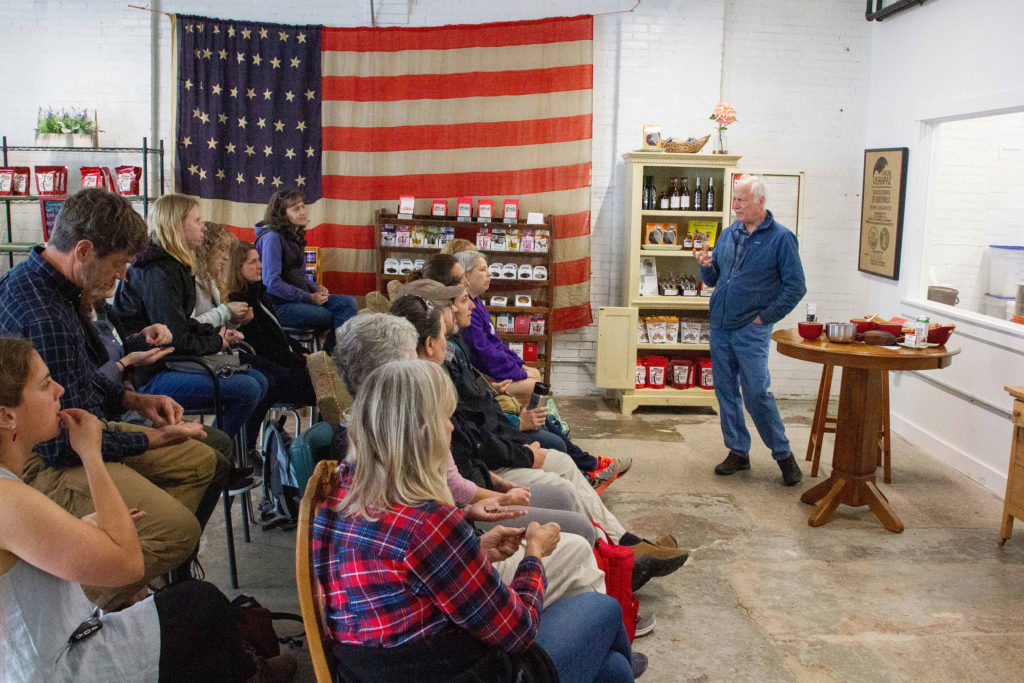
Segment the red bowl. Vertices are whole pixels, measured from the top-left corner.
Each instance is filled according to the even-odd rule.
[[[878,329],[877,325],[873,320],[851,319],[850,322],[855,324],[857,327],[856,333],[860,334],[877,329]]]
[[[798,332],[801,337],[807,340],[815,340],[819,338],[823,331],[823,324],[818,323],[798,322]]]
[[[948,325],[930,329],[927,341],[934,344],[943,345],[948,341],[956,325]]]
[[[888,332],[897,337],[901,336],[903,333],[902,328],[902,324],[896,323],[875,323],[875,329]]]

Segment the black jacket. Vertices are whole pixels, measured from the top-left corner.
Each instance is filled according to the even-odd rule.
[[[284,367],[306,368],[306,358],[301,354],[304,349],[287,335],[274,315],[265,287],[261,282],[250,283],[246,289],[228,295],[228,301],[244,301],[253,309],[253,320],[237,328],[245,335],[245,341],[262,357]]]
[[[170,358],[176,355],[208,355],[220,352],[224,345],[218,329],[208,324],[198,322],[191,317],[196,302],[194,279],[185,265],[174,258],[157,243],[151,242],[145,251],[136,257],[115,294],[114,308],[129,334],[134,334],[150,324],[161,323],[167,326],[173,335],[172,344],[175,349]],[[162,363],[139,368],[134,382],[140,386],[146,383],[151,377],[164,368]]]
[[[533,468],[533,453],[527,446],[532,440],[522,433],[504,416],[499,405],[470,363],[468,355],[459,337],[455,334],[450,340],[445,366],[457,390],[458,402],[452,420],[454,427],[451,445],[453,457],[462,476],[481,485],[478,479],[479,462],[491,470],[508,467]]]

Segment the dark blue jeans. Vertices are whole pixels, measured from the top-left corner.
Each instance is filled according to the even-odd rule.
[[[330,294],[326,303],[322,305],[310,303],[287,303],[279,304],[274,307],[274,313],[283,327],[308,327],[323,331],[334,330],[357,313],[357,302],[352,296]]]
[[[732,451],[748,455],[751,441],[743,413],[744,404],[749,413],[764,444],[771,450],[774,459],[782,460],[790,456],[790,445],[773,394],[769,389],[770,379],[768,364],[772,326],[751,323],[736,330],[711,329],[710,347],[715,392],[719,403],[721,428],[725,446]]]
[[[599,593],[583,593],[560,600],[542,612],[535,641],[550,657],[563,683],[586,682],[618,683],[633,681],[631,647],[623,623],[621,607],[613,597]]]
[[[594,471],[598,465],[598,459],[594,456],[583,450],[562,435],[557,421],[549,417],[546,425],[538,429],[522,432],[528,437],[539,442],[541,447],[545,449],[553,449],[567,453],[580,470],[585,473]]]
[[[218,382],[223,422],[215,425],[233,439],[237,437],[242,428],[253,414],[267,392],[268,382],[259,371],[252,370],[220,378]],[[214,390],[212,381],[208,375],[171,371],[163,371],[154,376],[148,383],[139,388],[142,393],[169,396],[179,403],[186,411],[201,410],[213,413],[214,405]],[[247,435],[248,441],[254,442],[257,434]]]

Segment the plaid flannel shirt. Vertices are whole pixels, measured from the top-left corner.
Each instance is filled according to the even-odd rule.
[[[545,583],[544,567],[536,556],[522,559],[510,588],[504,584],[483,553],[473,531],[456,507],[430,500],[416,507],[395,505],[374,522],[358,516],[344,516],[335,511],[351,484],[351,464],[341,463],[341,487],[324,502],[315,517],[312,534],[313,565],[324,596],[328,628],[337,642],[373,647],[391,647],[423,639],[458,626],[481,640],[510,652],[523,651],[534,641]]]
[[[25,262],[19,264],[0,280],[0,332],[30,339],[55,380],[66,389],[61,401],[62,407],[84,409],[103,420],[108,415],[123,413],[124,388],[97,373],[97,369],[108,360],[107,352],[91,323],[81,312],[81,290],[42,257],[42,247],[36,247]],[[142,432],[117,432],[104,430],[102,438],[103,459],[114,462],[145,452],[149,446],[149,438]],[[80,459],[71,447],[65,430],[58,437],[39,444],[35,449],[46,466],[53,467],[81,465]]]

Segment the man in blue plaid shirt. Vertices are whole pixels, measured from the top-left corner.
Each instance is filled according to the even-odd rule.
[[[185,562],[196,548],[204,524],[215,504],[228,468],[227,459],[200,441],[206,436],[201,424],[182,421],[183,408],[167,396],[151,396],[130,391],[96,373],[108,355],[88,316],[91,304],[124,276],[130,259],[146,244],[146,224],[126,199],[101,189],[84,189],[67,200],[57,217],[48,247],[35,249],[0,281],[0,332],[30,339],[49,369],[54,380],[66,388],[61,407],[85,409],[101,419],[133,410],[152,422],[154,428],[120,422],[106,421],[101,450],[112,478],[129,508],[136,508],[147,513],[136,523],[145,558],[145,573],[140,583],[116,588],[84,588],[89,598],[103,609],[119,609],[152,580]],[[72,449],[66,431],[56,438],[39,445],[24,471],[24,480],[80,518],[94,510],[89,487],[79,456]],[[149,345],[164,345],[172,342],[155,329],[146,331]]]

